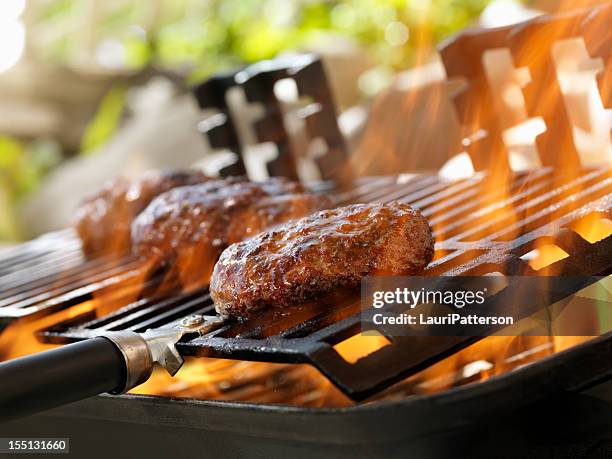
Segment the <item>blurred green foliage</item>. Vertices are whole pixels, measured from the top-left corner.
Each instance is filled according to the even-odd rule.
[[[39,51],[50,58],[69,61],[86,53],[115,53],[110,64],[136,70],[150,64],[173,69],[181,68],[193,78],[202,77],[225,67],[272,57],[281,51],[304,47],[330,33],[346,37],[355,41],[381,65],[396,68],[404,68],[415,62],[416,51],[434,44],[442,38],[467,25],[483,10],[489,0],[331,0],[327,1],[297,0],[136,0],[129,2],[122,0],[88,1],[79,0],[37,1],[33,12],[35,25],[48,37]],[[398,22],[407,32],[405,39],[394,40],[393,34]],[[68,26],[76,20],[81,22],[80,27]],[[54,33],[59,27],[64,33]]]
[[[14,214],[15,210],[15,203],[24,196],[36,188],[46,173],[60,161],[61,154],[56,143],[51,141],[41,140],[30,142],[20,142],[10,137],[0,136],[0,240],[11,240],[18,239],[20,234],[19,228]]]
[[[191,82],[202,79],[215,72],[238,65],[272,57],[282,51],[304,49],[314,44],[333,45],[337,36],[352,41],[386,74],[408,67],[423,58],[439,40],[470,23],[485,7],[489,0],[160,0],[31,0],[27,4],[28,50],[30,58],[80,69],[126,72],[137,71],[152,66],[177,72]],[[0,137],[0,239],[17,239],[19,232],[13,213],[18,201],[37,186],[46,172],[61,160],[59,151],[48,142],[19,141],[8,137]],[[119,85],[108,92],[83,135],[81,147],[83,153],[92,152],[114,134],[120,122],[128,88]]]
[[[125,103],[126,93],[126,89],[124,85],[120,85],[114,87],[109,90],[100,103],[100,105],[95,115],[88,125],[83,135],[81,146],[81,154],[87,154],[93,151],[98,147],[104,144],[115,132],[119,124]]]

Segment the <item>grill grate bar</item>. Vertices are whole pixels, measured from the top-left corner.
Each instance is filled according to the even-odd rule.
[[[125,275],[126,273],[131,274],[135,272],[134,268],[141,266],[141,262],[133,261],[123,266],[113,266],[104,270],[95,272],[93,275],[83,278],[77,278],[74,282],[47,290],[42,290],[41,293],[36,292],[32,295],[25,294],[12,297],[0,301],[0,307],[11,306],[14,308],[26,308],[50,299],[55,298],[85,286],[102,282]]]
[[[476,223],[489,218],[491,214],[504,208],[518,204],[523,200],[536,194],[546,190],[552,185],[552,181],[548,180],[543,180],[532,185],[524,182],[525,188],[517,192],[507,199],[482,207],[483,201],[478,195],[474,196],[470,196],[470,201],[466,204],[457,206],[453,209],[433,217],[429,219],[432,226],[435,228],[439,227],[441,223],[453,219],[453,222],[448,222],[434,235],[442,240],[457,235],[452,230],[459,230],[468,225]],[[439,210],[430,208],[424,212],[425,216],[429,217],[429,213]],[[465,217],[466,212],[472,210],[470,217]],[[455,219],[452,217],[460,217]]]
[[[119,260],[104,258],[106,259],[97,259],[85,262],[76,266],[71,266],[66,269],[59,269],[54,272],[35,279],[28,283],[16,282],[8,289],[3,292],[0,296],[0,300],[9,297],[16,299],[28,298],[40,293],[44,293],[50,290],[65,286],[73,285],[78,282],[88,281],[95,277],[114,268],[119,269],[126,266],[132,259],[127,259]],[[60,262],[57,267],[61,267],[62,263]],[[2,305],[2,301],[0,301],[0,308]],[[60,260],[64,260],[63,256]]]
[[[213,308],[213,305],[209,295],[203,297],[190,300],[174,307],[163,312],[159,312],[155,315],[144,321],[136,323],[126,328],[129,330],[139,332],[145,332],[147,329],[159,327],[192,314],[199,314],[210,313]]]
[[[13,290],[19,287],[24,286],[30,287],[33,284],[56,273],[67,270],[76,266],[83,262],[83,258],[81,252],[70,252],[66,254],[60,254],[53,258],[45,261],[41,261],[38,265],[30,269],[26,269],[9,273],[0,278],[0,286],[3,290],[2,297],[9,290]]]
[[[427,206],[450,198],[455,195],[478,186],[482,183],[482,177],[477,177],[468,179],[455,183],[442,182],[436,186],[429,187],[428,189],[422,190],[403,196],[399,200],[422,210],[426,210]]]
[[[480,194],[478,189],[471,189],[461,194],[430,206],[425,209],[423,213],[428,219],[433,227],[436,227],[440,222],[453,219],[453,225],[446,223],[445,230],[447,231],[460,224],[453,218],[458,216],[462,217],[460,221],[464,224],[474,220],[499,208],[520,202],[520,200],[539,192],[540,189],[552,184],[552,181],[544,174],[533,174],[537,176],[528,176],[517,180],[512,183],[510,190],[511,195],[506,199],[500,199],[491,204]],[[447,237],[440,236],[441,239],[447,239]]]
[[[568,209],[573,206],[578,202],[583,204],[587,204],[595,199],[609,195],[612,190],[612,179],[609,178],[587,189],[567,197],[561,201],[556,203],[541,210],[534,214],[529,216],[505,229],[489,235],[489,239],[505,239],[504,235],[514,231],[524,230],[525,228],[534,229],[532,227],[538,220],[551,214],[559,212],[563,209]]]
[[[566,193],[573,187],[577,187],[594,178],[592,174],[588,174],[571,183],[536,196],[524,203],[514,208],[512,212],[506,212],[501,215],[493,216],[485,219],[483,223],[474,225],[464,219],[463,222],[469,226],[465,231],[453,236],[451,239],[456,240],[466,240],[470,241],[481,240],[494,240],[498,238],[498,233],[489,234],[485,237],[474,237],[482,234],[487,228],[497,224],[507,229],[505,225],[508,219],[517,221],[511,226],[515,229],[520,229],[520,225],[530,217],[516,218],[538,207],[544,206],[546,202],[562,196]],[[564,205],[575,203],[574,199],[580,197],[587,195],[592,192],[604,188],[603,193],[610,183],[608,179],[604,179],[603,182],[599,182],[577,193],[571,194],[566,199],[562,201]],[[548,209],[547,215],[558,209],[562,203],[553,203],[544,209]],[[582,202],[588,204],[587,199]],[[439,234],[435,231],[435,238]],[[475,216],[480,218],[480,213]]]
[[[547,241],[559,244],[570,256],[550,266],[551,272],[578,273],[594,276],[612,271],[612,236],[592,245],[567,228],[570,224],[593,213],[609,214],[612,207],[612,179],[607,168],[587,170],[565,183],[560,183],[551,168],[520,175],[503,186],[493,183],[483,174],[459,181],[449,181],[430,176],[385,177],[362,181],[355,188],[336,194],[337,202],[368,200],[383,201],[399,199],[420,208],[430,220],[437,235],[436,258],[425,271],[429,275],[485,274],[495,272],[506,274],[537,274],[519,257],[538,244]],[[334,345],[358,332],[361,326],[359,302],[347,294],[342,302],[328,298],[297,308],[289,319],[265,314],[246,324],[228,324],[209,334],[178,344],[179,351],[186,355],[291,363],[306,362],[314,364],[348,395],[356,399],[364,397],[472,343],[476,339],[461,337],[442,339],[390,338],[391,344],[354,363],[345,362],[334,349]],[[205,289],[170,297],[144,298],[103,317],[92,320],[90,316],[55,326],[39,334],[43,341],[67,342],[94,336],[102,330],[131,330],[139,332],[171,323],[191,313],[214,314],[213,305]],[[335,308],[324,307],[332,301]],[[506,196],[499,190],[509,190]]]
[[[207,292],[207,288],[203,288],[191,293],[181,294],[174,296],[166,297],[162,296],[151,298],[145,298],[134,303],[102,317],[83,324],[82,328],[101,330],[113,330],[125,328],[139,321],[145,320],[162,312],[182,304],[202,297]]]
[[[149,288],[157,286],[162,281],[162,276],[155,276],[142,283],[135,281],[143,275],[142,265],[137,264],[130,270],[119,270],[110,277],[102,276],[94,282],[86,281],[79,283],[72,288],[64,288],[56,295],[42,295],[5,306],[0,309],[0,322],[20,318],[35,318],[91,300],[97,297],[101,299],[115,299],[128,298]]]
[[[42,256],[48,253],[59,252],[63,252],[78,249],[80,246],[80,242],[75,236],[72,230],[64,230],[53,233],[49,233],[31,241],[26,242],[16,246],[4,249],[0,253],[0,274],[6,270],[12,271],[19,262],[19,260],[34,255]]]
[[[394,181],[392,177],[375,177],[358,184],[347,190],[344,190],[335,194],[335,198],[339,205],[355,201],[357,199],[364,199],[369,193],[378,191],[382,187],[393,185]]]
[[[408,194],[415,193],[425,189],[431,190],[433,188],[434,190],[445,185],[436,178],[437,177],[428,176],[421,178],[417,177],[407,181],[403,181],[399,178],[394,182],[384,187],[380,187],[376,190],[362,196],[351,202],[387,202],[390,200],[394,199],[393,196],[402,196]]]
[[[58,256],[60,252],[53,250],[49,250],[49,251],[33,252],[25,254],[12,262],[6,265],[3,270],[0,270],[0,279],[19,271],[24,272],[38,268],[41,263],[49,263],[53,261],[53,258]]]
[[[43,248],[47,250],[55,244],[62,243],[74,243],[77,241],[75,233],[72,229],[64,229],[62,230],[47,233],[36,238],[22,243],[18,245],[4,248],[0,250],[0,263],[4,263],[6,259],[30,250]]]

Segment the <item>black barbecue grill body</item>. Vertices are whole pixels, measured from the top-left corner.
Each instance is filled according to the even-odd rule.
[[[398,401],[385,401],[337,409],[304,408],[229,402],[204,401],[135,395],[99,396],[49,411],[30,418],[0,425],[2,436],[44,435],[71,438],[71,455],[93,459],[113,457],[145,457],[151,459],[173,457],[211,457],[380,458],[534,457],[571,457],[608,458],[612,441],[612,383],[598,386],[599,380],[578,380],[573,373],[581,366],[606,367],[612,347],[609,340],[602,337],[506,374],[478,383],[449,390],[440,394],[412,397]]]
[[[81,442],[87,437],[95,447],[93,453],[108,458],[109,445],[126,443],[138,446],[151,457],[169,457],[159,452],[176,451],[213,451],[221,455],[255,455],[259,452],[267,457],[312,456],[313,451],[320,457],[354,457],[357,450],[365,457],[404,457],[408,451],[419,457],[439,457],[457,450],[459,444],[469,449],[479,436],[468,432],[483,420],[488,425],[520,406],[566,391],[576,392],[612,377],[609,359],[612,342],[612,336],[608,334],[564,352],[546,358],[509,373],[475,385],[458,388],[433,396],[414,396],[398,402],[376,402],[345,409],[307,409],[222,402],[208,402],[150,397],[98,397],[20,422],[2,424],[1,433],[50,432],[77,432],[90,431],[74,440]],[[539,224],[549,208],[545,198],[555,203],[573,201],[577,191],[570,186],[560,191],[546,189],[551,170],[538,171],[518,179],[524,182],[510,199],[523,206],[529,198],[538,201],[526,237],[493,245],[494,250],[487,252],[485,242],[478,247],[479,256],[474,259],[474,240],[467,243],[450,239],[445,242],[448,253],[432,265],[432,270],[461,274],[474,267],[497,270],[525,265],[519,257],[533,248],[535,241],[555,241],[572,255],[560,263],[581,273],[585,270],[592,275],[590,261],[607,263],[611,251],[597,250],[598,245],[589,244],[593,258],[585,257],[584,243],[571,231],[555,239],[550,236],[553,226],[560,228],[594,213],[609,216],[610,202],[608,172],[601,170],[587,171],[575,181],[581,208],[565,214],[550,225]],[[406,197],[416,200],[434,222],[446,214],[442,203],[459,213],[448,221],[461,223],[461,212],[478,207],[478,184],[482,177],[453,183],[443,183],[432,177],[422,177],[405,183],[396,178],[382,178],[360,186],[363,200],[392,199]],[[161,325],[185,308],[185,314],[191,313],[190,306],[210,308],[201,292],[194,292],[199,299],[170,298],[178,304],[165,310],[165,314],[139,315],[138,306],[128,305],[126,320],[118,329]],[[45,339],[60,341],[86,338],[89,325],[114,325],[114,319],[123,319],[119,312],[106,318],[78,317],[74,321],[43,332]],[[42,304],[55,310],[70,306],[74,300],[69,291],[68,296]],[[0,310],[9,312],[5,320],[10,321],[23,313],[22,320],[27,319],[29,305],[22,310],[6,305]],[[453,234],[461,233],[461,225],[447,228]],[[236,344],[248,348],[248,340],[238,340]],[[528,192],[534,188],[540,190],[535,197]],[[612,241],[609,236],[602,243],[604,248]],[[109,434],[117,441],[108,442]],[[89,450],[87,457],[94,457]]]

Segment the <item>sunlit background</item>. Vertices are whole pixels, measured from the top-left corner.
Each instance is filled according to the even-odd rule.
[[[575,2],[492,0],[357,0],[353,1],[263,0],[1,0],[0,5],[0,242],[24,239],[65,224],[74,200],[118,171],[134,172],[151,167],[164,166],[167,156],[170,166],[183,166],[206,152],[194,127],[198,116],[188,95],[188,87],[214,73],[290,51],[319,51],[325,61],[341,116],[340,123],[352,147],[358,151],[362,133],[366,130],[372,101],[383,98],[391,86],[408,89],[445,78],[434,49],[439,42],[466,26],[494,27],[524,20],[539,14],[571,7]],[[437,169],[450,147],[415,144],[410,153],[419,159],[414,167]],[[597,128],[605,150],[609,148],[609,124],[605,117]],[[423,149],[444,151],[437,160],[427,164]],[[453,131],[440,118],[440,128],[454,142]],[[572,89],[570,78],[561,81]],[[534,132],[541,128],[535,120]]]

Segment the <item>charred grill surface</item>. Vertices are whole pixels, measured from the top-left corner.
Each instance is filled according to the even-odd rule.
[[[433,254],[433,239],[426,219],[408,205],[395,201],[387,204],[360,204],[322,211],[262,233],[252,238],[232,245],[223,252],[215,268],[211,283],[211,295],[221,316],[242,321],[263,308],[275,308],[280,310],[341,287],[355,287],[367,274],[396,275],[418,273],[431,261]]]

